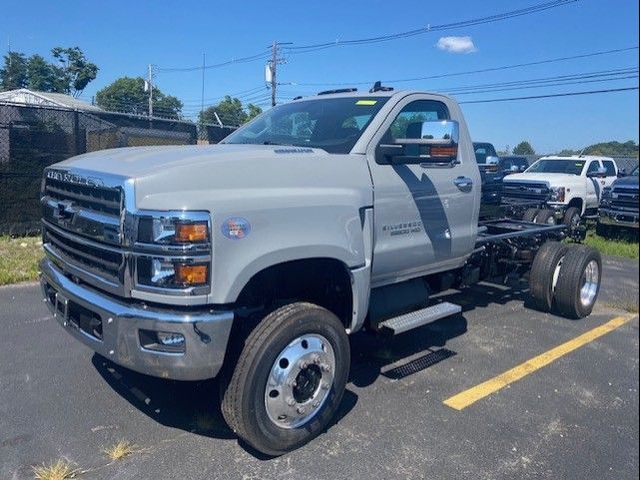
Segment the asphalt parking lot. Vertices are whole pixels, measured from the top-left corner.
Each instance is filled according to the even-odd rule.
[[[638,303],[638,261],[608,258],[605,262],[603,290],[593,315],[583,321],[572,321],[526,309],[526,283],[478,286],[450,298],[464,306],[464,313],[385,342],[363,333],[352,337],[352,377],[336,424],[305,448],[279,458],[268,459],[240,443],[224,424],[219,411],[215,381],[195,383],[170,382],[139,375],[108,363],[71,338],[47,313],[36,284],[0,288],[0,479],[33,478],[32,466],[65,458],[84,471],[79,478],[103,479],[180,478],[198,479],[443,478],[638,478],[638,317],[625,311]],[[443,402],[608,322],[618,318],[615,329],[560,356],[553,362],[457,411]],[[135,454],[110,464],[102,450],[122,439],[135,443]]]

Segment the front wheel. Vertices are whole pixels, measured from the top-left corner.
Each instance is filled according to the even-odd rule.
[[[222,395],[222,410],[224,418],[237,435],[258,450],[268,455],[280,455],[304,445],[323,431],[333,418],[342,398],[348,377],[350,361],[350,350],[345,328],[334,314],[319,306],[307,303],[295,303],[281,308],[266,316],[248,337],[228,383]]]

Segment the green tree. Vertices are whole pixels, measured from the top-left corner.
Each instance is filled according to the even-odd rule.
[[[106,110],[141,115],[148,115],[148,104],[149,92],[145,91],[145,80],[140,77],[123,77],[116,80],[96,93],[96,102],[98,106]],[[174,96],[164,94],[160,89],[154,86],[153,95],[153,107],[155,116],[177,119],[181,117],[182,102]]]
[[[535,155],[535,151],[531,145],[528,141],[521,141],[513,150],[513,154],[516,155]]]
[[[42,56],[36,54],[29,57],[27,64],[27,88],[36,91],[50,92],[67,93],[67,82],[62,69],[47,62]]]
[[[623,143],[616,141],[612,141],[599,143],[588,146],[584,150],[585,155],[621,156],[638,157],[639,146],[632,140]]]
[[[27,60],[24,54],[11,51],[4,55],[4,64],[0,71],[0,90],[12,90],[26,87],[27,83]]]
[[[247,121],[251,120],[262,113],[263,112],[262,108],[253,104],[248,104],[246,108],[247,112]]]
[[[262,109],[258,106],[252,104],[248,104],[245,110],[240,100],[227,95],[216,105],[210,106],[199,114],[199,119],[200,123],[211,124],[218,124],[218,118],[224,125],[233,126],[238,126],[252,119],[262,113]]]
[[[61,72],[66,82],[66,91],[75,97],[79,96],[87,85],[97,77],[98,68],[95,64],[88,61],[80,48],[76,47],[68,48],[56,47],[51,50],[53,56],[62,66]]]
[[[67,93],[77,97],[87,85],[90,82],[96,78],[98,70],[97,66],[87,60],[84,54],[78,47],[68,48],[56,47],[50,51],[56,62],[52,64],[39,54],[35,54],[27,58],[24,54],[16,52],[10,52],[4,56],[4,64],[0,71],[0,89],[7,90],[22,88],[27,88],[37,91]]]
[[[211,106],[199,113],[199,119],[200,123],[218,123],[218,117],[224,125],[234,126],[238,126],[246,122],[247,114],[244,110],[240,100],[227,95],[216,105]]]

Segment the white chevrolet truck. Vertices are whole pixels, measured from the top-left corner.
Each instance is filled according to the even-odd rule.
[[[553,224],[560,222],[575,229],[583,217],[596,219],[602,192],[616,180],[618,175],[617,165],[612,158],[595,156],[548,156],[541,158],[529,167],[525,172],[508,176],[503,180],[503,189],[502,204],[513,213],[519,213],[525,221]]]
[[[370,92],[333,91],[272,108],[214,146],[143,147],[108,150],[78,156],[46,169],[42,187],[44,259],[40,267],[44,301],[65,330],[100,355],[121,366],[156,377],[179,380],[200,380],[219,376],[222,412],[230,427],[249,444],[268,455],[278,455],[303,445],[327,428],[340,403],[349,377],[350,357],[349,335],[362,329],[378,334],[395,335],[460,312],[462,307],[433,297],[435,293],[509,275],[528,276],[536,308],[579,319],[590,314],[598,294],[602,272],[599,253],[587,247],[566,245],[567,228],[505,219],[479,223],[480,176],[467,126],[457,102],[445,96],[418,92],[399,92],[377,85]]]

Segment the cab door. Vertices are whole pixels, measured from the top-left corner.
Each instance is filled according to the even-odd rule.
[[[600,161],[596,160],[592,160],[586,168],[586,191],[585,208],[589,209],[598,207],[602,189],[604,188],[602,184],[603,180],[595,176],[602,167]]]
[[[372,274],[372,286],[378,286],[461,266],[475,245],[481,183],[479,171],[475,161],[471,141],[463,118],[456,104],[440,97],[425,95],[411,95],[399,101],[372,139],[367,149],[367,158],[372,176],[374,195],[374,240]],[[415,126],[421,122],[448,119],[459,121],[459,141],[457,161],[448,166],[437,166],[422,164],[384,163],[380,158],[379,145],[392,144],[397,138],[425,138],[415,135]]]
[[[603,180],[604,180],[603,188],[610,187],[617,178],[618,173],[617,168],[613,160],[603,160],[602,162],[604,167],[606,170],[606,175]]]

